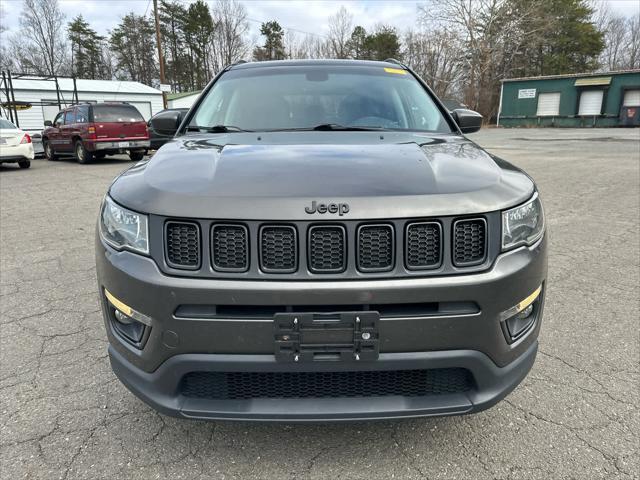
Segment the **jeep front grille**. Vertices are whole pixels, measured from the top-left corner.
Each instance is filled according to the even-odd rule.
[[[331,272],[340,272],[345,270],[346,266],[346,242],[345,229],[340,226],[313,226],[309,228],[308,239],[308,245],[309,267],[311,271],[316,273]]]
[[[486,252],[486,221],[480,218],[465,220],[459,220],[454,223],[454,232],[453,261],[456,266],[467,266],[481,263],[485,260]]]
[[[407,226],[405,253],[407,268],[412,269],[422,269],[435,268],[439,266],[441,262],[441,227],[439,223],[435,222],[421,222],[419,223],[412,223]]]
[[[260,233],[260,264],[262,271],[270,273],[287,273],[294,272],[297,268],[297,236],[295,227],[291,226],[262,226]]]
[[[257,280],[284,278],[291,280],[317,279],[327,280],[378,278],[419,277],[479,272],[488,269],[500,251],[500,212],[491,212],[480,217],[467,218],[445,217],[432,218],[392,219],[369,223],[358,220],[306,221],[279,222],[275,220],[265,221],[237,221],[197,219],[173,219],[150,215],[150,253],[161,269],[168,274],[206,278],[239,278]],[[164,249],[154,241],[157,237],[164,237]]]
[[[248,258],[248,237],[247,228],[243,225],[221,224],[215,224],[212,228],[212,264],[214,269],[218,271],[242,272],[247,270],[249,265]]]
[[[393,227],[390,225],[383,224],[381,225],[369,225],[361,226],[358,231],[358,269],[364,272],[387,271],[392,269],[394,260],[394,250]]]
[[[442,368],[438,369],[407,370],[287,372],[191,372],[184,376],[181,383],[181,392],[185,397],[215,400],[241,400],[279,398],[330,398],[396,396],[413,397],[461,393],[467,392],[473,389],[474,383],[471,373],[464,368]]]
[[[167,262],[171,267],[181,269],[197,269],[200,264],[200,236],[198,224],[189,222],[180,222],[172,221],[166,223],[166,258]]]

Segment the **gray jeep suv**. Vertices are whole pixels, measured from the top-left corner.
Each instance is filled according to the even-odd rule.
[[[485,152],[462,134],[479,130],[481,116],[468,110],[447,111],[424,82],[399,62],[328,61],[247,62],[226,67],[209,85],[185,117],[173,111],[155,117],[153,128],[176,136],[150,159],[128,169],[112,183],[101,207],[96,238],[97,274],[112,367],[118,378],[136,395],[162,413],[189,418],[276,421],[358,420],[471,413],[491,407],[519,384],[533,365],[542,318],[547,268],[547,248],[543,211],[534,181],[518,168]]]

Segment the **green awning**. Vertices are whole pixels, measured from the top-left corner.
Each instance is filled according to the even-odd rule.
[[[576,80],[574,86],[593,86],[606,85],[610,85],[612,77],[589,77],[587,78],[581,78]]]

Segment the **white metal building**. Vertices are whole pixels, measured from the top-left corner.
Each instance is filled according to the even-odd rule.
[[[190,108],[194,103],[199,96],[202,91],[195,91],[191,92],[187,92],[170,94],[167,95],[167,100],[168,108]]]
[[[162,95],[161,91],[138,82],[102,80],[76,79],[78,102],[100,103],[107,101],[120,101],[127,102],[135,106],[146,120],[163,109]],[[45,120],[53,120],[59,109],[57,104],[58,94],[54,81],[28,77],[12,79],[13,93],[16,103],[43,102],[50,102],[50,105],[34,105],[27,109],[22,109],[17,112],[20,126],[23,130],[35,132],[42,130]],[[61,108],[72,105],[74,88],[72,78],[58,78]]]

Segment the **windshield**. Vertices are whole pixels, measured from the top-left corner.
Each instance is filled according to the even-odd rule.
[[[144,122],[144,119],[136,107],[129,105],[93,105],[93,121],[96,122],[112,123],[133,122]]]
[[[209,128],[222,125],[244,130],[259,131],[309,129],[327,124],[346,127],[365,127],[398,130],[414,130],[449,133],[451,129],[429,94],[407,70],[378,66],[342,66],[320,65],[316,66],[266,67],[231,70],[223,74],[210,90],[191,119],[190,127]]]
[[[0,129],[17,129],[17,127],[15,125],[8,121],[4,119],[0,119]]]

